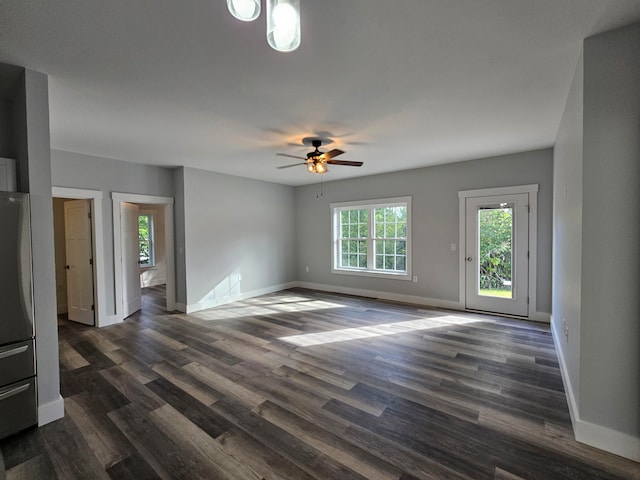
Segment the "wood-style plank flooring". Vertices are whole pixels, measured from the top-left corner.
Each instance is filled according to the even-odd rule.
[[[548,326],[494,317],[453,312],[300,289],[284,291],[190,315],[165,312],[161,288],[145,289],[143,310],[121,324],[97,330],[60,320],[59,331],[61,388],[65,401],[66,418],[38,429],[31,429],[0,442],[0,478],[13,479],[280,479],[296,480],[329,479],[413,480],[418,479],[640,479],[640,465],[574,442],[556,355]]]

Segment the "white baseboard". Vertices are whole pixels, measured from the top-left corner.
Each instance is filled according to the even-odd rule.
[[[263,288],[236,294],[226,295],[222,297],[209,299],[195,303],[186,305],[181,303],[176,303],[176,309],[182,312],[191,313],[211,308],[233,302],[243,300],[254,297],[292,288],[298,286],[298,282],[290,282],[283,284],[275,285]]]
[[[564,356],[564,352],[560,346],[559,335],[551,317],[551,329],[553,338],[556,346],[562,378],[567,398],[570,415],[576,441],[583,443],[640,463],[640,438],[599,425],[591,423],[580,418],[579,409],[574,394],[567,368]]]
[[[38,426],[40,427],[47,424],[64,417],[64,400],[60,395],[59,398],[56,400],[43,405],[38,405]]]
[[[400,294],[373,290],[343,287],[334,286],[307,282],[297,282],[297,286],[321,291],[339,293],[380,299],[414,304],[428,306],[457,310],[464,310],[464,306],[457,301],[450,301],[419,296]]]
[[[553,321],[553,317],[551,317],[551,331],[555,346],[559,362],[565,393],[567,400],[570,415],[575,434],[576,423],[579,421],[578,408],[567,367],[563,349],[562,349],[560,341],[560,333],[556,330],[556,326]]]
[[[575,437],[577,441],[609,452],[640,463],[640,438],[636,437],[614,430],[582,420],[578,420],[574,426]]]
[[[329,292],[342,293],[353,295],[401,302],[461,311],[465,311],[465,305],[459,301],[451,301],[420,296],[408,295],[372,290],[342,287],[306,282],[297,282],[299,287]],[[545,312],[536,312],[527,318],[528,320],[546,323],[550,323],[550,314]],[[488,311],[487,315],[492,315]]]
[[[551,314],[546,312],[538,312],[536,311],[529,316],[528,320],[544,323],[548,323],[547,324],[551,323]]]

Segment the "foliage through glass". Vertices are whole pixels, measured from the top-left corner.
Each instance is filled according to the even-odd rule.
[[[513,205],[501,205],[500,208],[490,207],[480,209],[478,213],[479,229],[479,244],[480,295],[497,296],[511,298],[512,274]]]
[[[138,219],[139,235],[139,265],[153,265],[152,236],[152,224],[151,215],[139,215]]]

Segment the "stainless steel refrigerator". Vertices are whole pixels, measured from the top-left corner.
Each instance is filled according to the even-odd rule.
[[[0,192],[0,438],[3,438],[37,423],[36,380],[36,370],[34,348],[35,340],[34,335],[33,312],[31,244],[29,203],[28,193]]]

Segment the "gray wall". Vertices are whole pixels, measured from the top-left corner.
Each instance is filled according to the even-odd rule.
[[[173,176],[173,170],[165,168],[149,166],[127,162],[56,150],[51,150],[51,170],[53,186],[103,191],[103,200],[102,204],[103,222],[106,285],[105,285],[107,301],[106,314],[115,315],[113,233],[113,222],[111,192],[173,197],[174,193]]]
[[[215,304],[238,296],[295,281],[295,188],[286,186],[188,168],[182,168],[184,182],[184,229],[177,227],[177,251],[184,249],[185,265],[186,304],[191,308]],[[184,230],[184,239],[179,237]]]
[[[0,157],[9,158],[16,158],[16,153],[13,141],[13,101],[2,99],[2,92],[0,92]]]
[[[538,215],[537,310],[541,312],[551,312],[552,164],[552,149],[546,149],[471,161],[326,183],[323,187],[323,196],[318,199],[319,183],[296,189],[297,277],[300,281],[326,285],[387,292],[452,302],[459,301],[459,251],[451,252],[450,245],[459,242],[459,210],[458,191],[539,183]],[[404,196],[412,195],[413,225],[413,275],[418,275],[419,283],[400,280],[331,274],[331,224],[329,203],[335,202]],[[310,266],[310,272],[306,273],[305,266]]]
[[[608,427],[640,438],[640,249],[640,95],[640,23],[636,25],[587,39],[584,44],[584,111],[582,283],[581,370],[580,394],[581,415],[584,420]]]
[[[59,389],[56,301],[53,238],[53,217],[51,193],[48,84],[47,75],[18,67],[0,64],[0,75],[3,85],[14,85],[15,90],[0,93],[10,102],[10,113],[5,111],[0,119],[3,123],[0,132],[3,154],[14,157],[17,161],[18,191],[30,193],[31,212],[34,321],[36,338],[37,378],[39,414],[39,422],[52,421],[62,414]]]
[[[580,343],[582,244],[582,178],[583,128],[583,56],[581,55],[578,62],[559,129],[554,150],[554,203],[553,258],[553,308],[552,327],[555,331],[556,343],[566,364],[569,382],[566,386],[574,398],[579,403],[580,381]],[[569,330],[568,339],[564,334],[564,324]]]
[[[565,381],[572,404],[576,439],[638,460],[640,440],[640,299],[638,292],[640,280],[640,141],[640,23],[586,39],[581,59],[576,70],[559,131],[554,160],[555,193],[553,327],[560,355],[565,365]],[[562,331],[563,317],[569,328],[568,342]]]
[[[50,157],[48,79],[46,75],[25,69],[27,135],[28,181],[31,205],[33,280],[38,386],[38,406],[54,404],[60,400],[57,335],[57,318],[55,298],[55,278],[53,236],[53,217],[51,188]]]
[[[187,305],[187,282],[185,266],[185,254],[184,250],[186,234],[185,233],[185,186],[184,182],[185,172],[185,167],[179,167],[174,172],[174,189],[175,195],[174,214],[175,260],[176,266],[175,270],[176,274],[176,302],[181,305]]]

